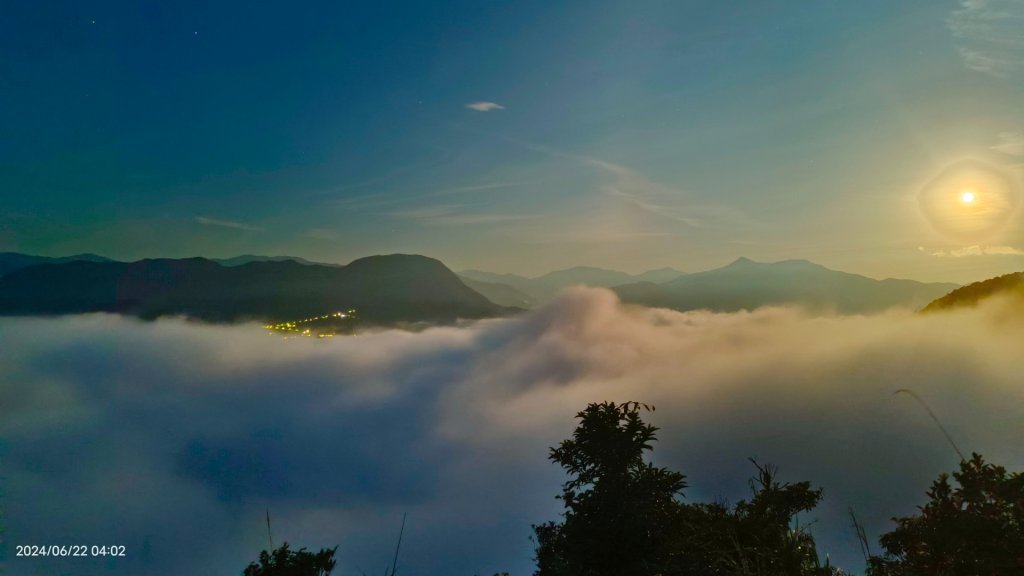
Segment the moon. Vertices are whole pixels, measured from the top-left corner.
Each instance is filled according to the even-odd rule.
[[[918,205],[921,213],[937,231],[951,240],[971,244],[985,243],[1001,231],[1010,221],[1019,203],[1019,187],[1015,177],[1002,168],[979,160],[964,160],[948,166],[923,187],[918,195]]]

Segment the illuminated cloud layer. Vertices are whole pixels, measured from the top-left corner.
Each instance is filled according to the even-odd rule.
[[[579,289],[524,317],[415,333],[389,331],[330,341],[280,340],[253,326],[211,327],[176,321],[142,323],[111,316],[0,320],[0,421],[8,544],[125,544],[132,557],[107,573],[107,561],[16,559],[8,549],[8,573],[40,573],[181,574],[235,574],[267,544],[265,510],[270,509],[274,539],[312,547],[338,545],[339,574],[373,573],[388,563],[402,512],[410,513],[399,572],[410,574],[528,574],[531,570],[530,523],[557,518],[559,471],[546,461],[547,447],[571,433],[574,413],[591,400],[640,400],[658,406],[650,420],[662,427],[655,460],[689,474],[688,498],[742,497],[751,457],[780,465],[785,480],[807,479],[826,488],[826,502],[811,516],[824,551],[853,568],[859,555],[845,511],[852,505],[874,538],[892,515],[911,513],[932,478],[956,465],[956,456],[918,405],[892,392],[906,386],[927,399],[960,445],[1018,469],[1024,455],[1017,440],[1024,434],[1024,400],[1019,343],[1024,335],[1024,315],[1009,316],[1001,303],[954,315],[809,318],[794,310],[770,309],[738,314],[681,313],[622,307],[608,290]]]

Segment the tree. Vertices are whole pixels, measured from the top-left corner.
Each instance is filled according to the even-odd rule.
[[[560,498],[565,506],[564,521],[560,524],[551,522],[534,527],[537,540],[538,574],[546,576],[615,574],[621,576],[652,574],[661,566],[666,565],[671,552],[672,535],[678,532],[681,519],[681,506],[675,498],[686,485],[682,474],[643,462],[643,452],[651,450],[657,428],[641,421],[639,412],[642,405],[635,403],[617,404],[605,402],[591,405],[577,415],[580,422],[572,437],[551,450],[549,458],[563,467],[571,478],[564,483]]]
[[[973,454],[970,459],[961,461],[958,471],[952,475],[958,487],[951,486],[948,474],[941,474],[927,493],[929,500],[918,515],[894,519],[898,527],[879,538],[886,555],[871,558],[868,575],[873,576],[914,576],[918,575],[953,576],[1018,576],[1024,573],[1024,475],[1017,473],[1009,474],[1004,467],[986,463],[980,454]]]
[[[793,523],[797,513],[814,509],[822,494],[807,483],[778,483],[774,467],[756,465],[760,473],[752,483],[753,497],[731,508],[723,504],[687,504],[679,500],[686,485],[685,475],[644,462],[644,453],[652,450],[658,428],[641,421],[640,411],[649,407],[635,402],[620,404],[608,402],[591,404],[576,416],[580,421],[572,437],[551,450],[550,459],[562,466],[569,475],[558,498],[564,502],[563,522],[535,525],[537,576],[825,576],[839,573],[834,568],[819,565],[813,536]]]
[[[689,534],[690,542],[684,544],[699,561],[694,566],[692,562],[680,573],[695,574],[761,575],[770,576],[826,576],[841,573],[827,562],[821,566],[813,536],[796,522],[797,514],[814,510],[822,497],[822,490],[812,488],[809,482],[781,483],[777,480],[777,468],[767,465],[763,466],[752,460],[759,474],[750,481],[752,496],[750,500],[740,500],[731,511],[723,504],[697,505]]]
[[[253,562],[243,571],[243,576],[328,576],[335,567],[334,555],[337,548],[322,549],[317,553],[308,552],[304,547],[296,551],[290,550],[287,541],[281,547],[271,552],[265,550],[260,553],[259,564]]]

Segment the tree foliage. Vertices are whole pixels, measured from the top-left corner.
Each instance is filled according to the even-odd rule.
[[[618,574],[622,575],[650,573],[650,567],[666,565],[671,554],[671,536],[678,531],[682,512],[675,498],[685,486],[684,475],[643,462],[643,453],[652,449],[657,428],[641,421],[638,404],[590,404],[579,416],[581,421],[572,437],[551,450],[550,459],[562,465],[570,476],[559,497],[567,510],[563,524],[549,523],[535,527],[538,544],[537,554],[541,574]]]
[[[811,533],[797,523],[797,514],[815,509],[822,496],[822,491],[811,487],[810,482],[784,483],[777,481],[777,468],[770,466],[762,466],[753,461],[759,473],[750,483],[752,494],[750,500],[741,500],[731,509],[721,503],[690,506],[697,512],[692,514],[689,543],[682,543],[696,560],[688,563],[687,570],[679,573],[696,574],[824,576],[839,573],[826,562],[823,567],[820,563],[815,542]]]
[[[681,499],[686,483],[684,474],[644,462],[644,454],[652,450],[658,428],[643,422],[640,414],[645,405],[633,402],[623,404],[593,403],[577,415],[580,421],[572,437],[551,450],[550,459],[562,466],[569,476],[559,496],[565,508],[563,520],[534,526],[537,545],[537,576],[695,576],[712,575],[817,576],[837,573],[833,568],[820,566],[812,535],[794,524],[796,514],[814,509],[822,495],[807,482],[792,484],[777,482],[775,468],[756,465],[760,474],[751,483],[752,499],[739,502],[732,508],[724,504],[686,504]]]
[[[282,546],[270,552],[265,550],[261,552],[258,564],[253,562],[243,571],[243,576],[328,576],[335,567],[334,555],[337,548],[322,549],[317,553],[310,552],[303,548],[296,551],[290,549],[286,541]]]
[[[952,474],[957,486],[952,487],[948,474],[940,475],[927,493],[929,500],[918,515],[893,519],[898,525],[893,531],[882,536],[880,541],[886,555],[870,559],[869,576],[1007,576],[1024,574],[1024,474],[1008,473],[1005,468],[985,462],[981,455],[974,453],[969,460],[961,461],[959,471]]]

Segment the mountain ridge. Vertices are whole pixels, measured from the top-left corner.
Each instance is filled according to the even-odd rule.
[[[64,263],[74,261],[84,261],[109,262],[114,260],[91,253],[82,253],[70,256],[56,257],[39,256],[15,252],[0,252],[0,277],[20,269],[47,263]]]
[[[742,256],[721,267],[688,274],[666,267],[634,275],[592,266],[576,266],[533,277],[468,270],[456,275],[439,260],[407,253],[361,257],[345,265],[316,263],[298,257],[243,254],[232,258],[152,258],[126,263],[91,254],[55,258],[0,252],[0,264],[16,270],[0,276],[0,314],[111,311],[150,317],[171,314],[189,315],[212,321],[234,321],[240,318],[283,320],[286,313],[300,316],[323,313],[323,306],[363,309],[370,321],[450,321],[459,317],[483,317],[536,307],[568,286],[579,284],[613,289],[624,303],[686,310],[701,309],[732,311],[770,305],[798,305],[812,310],[851,313],[875,312],[898,306],[919,309],[961,287],[951,283],[929,283],[890,278],[880,280],[832,269],[801,258],[762,263]]]
[[[759,262],[742,257],[720,268],[690,274],[665,283],[642,282],[614,287],[622,302],[683,310],[705,309],[725,312],[756,308],[769,305],[798,305],[814,311],[833,311],[843,313],[872,313],[895,307],[917,308],[959,286],[951,283],[925,283],[912,280],[891,279],[879,280],[856,274],[833,270],[808,260],[794,259],[775,262]]]
[[[642,281],[652,278],[669,279],[685,275],[686,273],[670,267],[665,267],[633,275],[624,272],[591,266],[577,266],[553,271],[534,277],[530,277],[507,273],[495,273],[472,269],[460,271],[459,275],[474,281],[505,285],[526,294],[539,302],[550,300],[561,290],[570,286],[581,285],[610,288],[631,282]]]
[[[145,259],[129,263],[80,261],[34,265],[0,277],[0,315],[114,312],[150,319],[174,314],[214,322],[229,322],[243,320],[282,321],[353,308],[369,323],[420,322],[451,322],[461,318],[479,318],[505,315],[512,310],[496,305],[463,284],[455,274],[436,259],[415,255],[393,254],[360,258],[345,266],[306,265],[292,260],[274,261],[255,261],[228,267],[206,258],[166,259]]]
[[[976,282],[960,287],[939,298],[932,301],[920,311],[924,313],[934,313],[959,308],[973,307],[990,298],[1002,295],[1015,295],[1024,300],[1024,272],[1017,272],[999,276]]]
[[[462,282],[470,288],[481,294],[489,300],[499,305],[527,309],[536,307],[539,303],[537,299],[507,284],[487,282],[476,280],[460,275],[459,277]]]
[[[306,265],[337,266],[341,264],[312,261],[296,256],[271,256],[248,254],[243,254],[237,256],[225,258],[208,258],[224,266],[238,266],[252,262],[275,261],[292,261]]]

